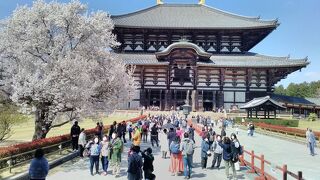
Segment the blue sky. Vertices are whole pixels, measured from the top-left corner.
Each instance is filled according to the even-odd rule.
[[[309,0],[305,1],[301,0],[267,0],[263,1],[259,0],[206,0],[207,5],[237,14],[248,16],[259,16],[263,19],[272,19],[279,18],[280,26],[254,48],[250,51],[273,56],[286,56],[290,54],[290,58],[305,58],[307,55],[311,63],[308,67],[291,74],[285,79],[279,82],[277,85],[282,84],[286,87],[290,82],[298,83],[306,81],[308,82],[318,80],[320,80],[320,11],[318,10],[320,6],[320,0]],[[87,4],[90,11],[103,10],[113,15],[131,12],[149,7],[156,4],[156,0],[79,0],[82,2]],[[8,17],[17,6],[17,5],[32,4],[32,0],[0,0],[0,19]],[[165,3],[197,3],[199,0],[164,0]],[[65,2],[68,0],[56,0],[60,2]]]

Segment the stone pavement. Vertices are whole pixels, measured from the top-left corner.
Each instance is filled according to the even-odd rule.
[[[283,164],[287,164],[288,170],[292,172],[297,174],[298,170],[303,172],[303,178],[309,180],[320,180],[320,155],[312,156],[309,154],[309,150],[306,145],[301,144],[273,137],[261,134],[255,133],[253,137],[247,136],[247,132],[243,130],[239,130],[238,138],[245,149],[249,151],[254,150],[255,154],[258,155],[264,154],[264,158],[274,164],[270,167],[268,164],[265,168],[271,175],[281,179],[281,173],[279,170],[273,171],[275,165],[282,167]],[[227,133],[228,137],[232,132],[235,132],[235,130],[231,128],[227,128]],[[256,166],[260,167],[260,161],[255,161]],[[250,162],[250,158],[246,155],[245,159]],[[319,153],[319,149],[316,147],[316,153]],[[220,133],[220,130],[216,128],[216,132]],[[288,174],[288,178],[291,179],[290,177]]]
[[[91,176],[89,172],[89,163],[88,158],[81,160],[77,158],[51,170],[46,180],[83,180],[96,179],[94,180],[105,179],[111,180],[115,179],[119,180],[123,180],[127,179],[126,173],[127,167],[127,155],[129,144],[127,144],[124,151],[123,155],[123,159],[121,165],[121,177],[117,178],[111,175],[104,176],[100,175]],[[191,178],[192,179],[213,180],[211,179],[222,180],[227,180],[225,173],[224,164],[223,159],[221,163],[220,170],[212,170],[210,169],[202,170],[200,166],[201,159],[200,156],[200,137],[196,135],[196,144],[198,148],[196,148],[194,156],[194,165],[193,172]],[[184,179],[184,177],[182,174],[178,176],[171,176],[171,173],[168,171],[170,162],[170,158],[164,159],[161,158],[161,153],[158,148],[153,148],[153,152],[155,157],[154,166],[155,171],[154,174],[158,177],[155,179],[159,180]],[[254,179],[245,176],[246,169],[242,169],[242,171],[238,172],[238,179]],[[142,143],[142,151],[148,147],[152,145],[149,143]],[[212,156],[208,160],[208,166],[211,166]],[[111,173],[110,169],[107,173]]]
[[[283,164],[287,164],[289,170],[295,173],[298,171],[303,171],[303,177],[308,180],[319,180],[320,178],[319,171],[320,173],[320,155],[310,156],[307,147],[304,145],[256,133],[253,137],[248,137],[245,130],[239,130],[239,140],[246,150],[254,150],[256,155],[264,154],[265,159],[271,162],[273,166],[266,165],[265,167],[266,171],[278,179],[281,179],[281,172],[278,170],[274,170],[274,165],[282,166]],[[92,177],[89,172],[89,163],[88,159],[82,160],[78,158],[66,163],[51,170],[47,180],[82,179],[117,179],[122,180],[127,179],[126,175],[127,163],[127,153],[129,145],[127,143],[123,156],[123,160],[121,166],[121,177],[115,178],[110,175],[104,176],[96,175]],[[200,166],[200,148],[196,148],[194,159],[195,168],[193,170],[192,179],[200,179],[207,180],[212,179],[223,180],[227,179],[223,167],[224,165],[222,160],[222,168],[219,170],[202,170]],[[155,159],[154,164],[155,168],[155,172],[154,172],[158,179],[162,180],[167,179],[184,179],[183,175],[177,176],[171,176],[171,173],[168,171],[170,159],[162,159],[158,148],[153,148]],[[254,179],[255,175],[248,174],[246,173],[247,169],[242,169],[242,171],[238,172],[238,179]],[[142,150],[152,145],[148,143],[142,143]],[[227,136],[228,135],[236,130],[231,128],[227,128]],[[200,147],[200,138],[196,135],[196,145]],[[211,166],[212,156],[208,160],[208,166]],[[255,161],[256,166],[260,167],[260,161]],[[246,154],[245,159],[250,162],[250,157]],[[216,128],[216,132],[220,134],[220,129]],[[292,179],[289,175],[287,179]]]

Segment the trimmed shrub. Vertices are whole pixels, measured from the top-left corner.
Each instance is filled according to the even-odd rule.
[[[317,119],[317,114],[315,113],[310,113],[308,117],[308,121],[316,121]]]
[[[59,144],[66,141],[71,141],[70,134],[64,134],[64,135],[47,138],[43,139],[39,139],[34,141],[24,143],[16,144],[11,146],[5,147],[0,148],[0,158],[2,158],[30,151],[38,148],[42,148],[48,146],[54,145],[55,144]],[[146,117],[145,115],[130,119],[125,121],[128,122],[130,122],[129,121],[134,123]],[[88,136],[91,136],[95,134],[95,128],[91,128],[93,129],[88,129],[85,131]],[[107,130],[110,126],[111,125],[107,125],[103,127]]]
[[[277,125],[289,127],[298,127],[299,125],[299,120],[295,120],[279,119],[258,119],[254,118],[250,119],[246,118],[246,122],[253,121],[255,123],[264,123],[266,124]],[[238,117],[235,119],[236,123],[241,123],[242,117]]]

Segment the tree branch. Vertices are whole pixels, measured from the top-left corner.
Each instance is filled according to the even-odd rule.
[[[64,125],[70,122],[72,120],[70,119],[61,123],[57,124],[51,126],[50,129],[63,126]]]

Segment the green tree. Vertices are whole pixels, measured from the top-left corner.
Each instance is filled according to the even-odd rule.
[[[7,139],[11,136],[13,132],[12,130],[12,126],[18,123],[22,122],[25,117],[21,114],[17,112],[17,108],[9,104],[0,104],[0,142],[1,142]]]
[[[280,85],[275,88],[275,93],[278,94],[282,95],[286,95],[286,91],[284,87],[282,86],[284,85]]]

